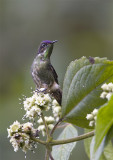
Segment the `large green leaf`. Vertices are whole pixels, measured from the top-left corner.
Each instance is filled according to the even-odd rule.
[[[106,138],[104,138],[99,147],[97,151],[96,152],[94,151],[95,141],[95,135],[92,139],[90,146],[90,160],[106,160],[104,153],[105,139]]]
[[[53,146],[52,151],[52,155],[54,159],[55,160],[68,160],[71,153],[76,144],[76,142],[72,142],[74,143],[65,144],[56,146]],[[77,136],[78,134],[76,128],[75,128],[70,124],[66,127],[65,128],[58,138],[58,140],[60,140],[72,138]]]
[[[109,61],[105,58],[99,58],[97,57],[93,59],[94,58],[87,59],[86,57],[82,57],[81,59],[71,62],[68,68],[64,79],[63,88],[62,107],[62,119],[63,117],[65,122],[66,121],[77,125],[84,128],[89,128],[89,122],[86,118],[86,115],[91,112],[94,108],[98,108],[106,102],[106,100],[100,99],[100,95],[102,91],[101,86],[103,83],[108,82],[113,82],[113,61]]]
[[[113,123],[113,95],[110,100],[109,100],[107,104],[106,104],[101,108],[99,110],[97,115],[96,128],[96,139],[95,146],[95,150],[97,150],[103,139],[109,132],[112,127]]]
[[[96,152],[94,151],[95,141],[95,137],[93,137],[90,145],[90,160],[113,160],[113,147],[111,141],[109,141],[109,142],[105,147],[105,144],[106,138],[104,138]]]
[[[107,146],[106,144],[106,140],[107,136],[106,136],[101,143],[99,147],[96,152],[94,151],[95,141],[95,137],[88,138],[84,140],[85,150],[90,160],[113,160],[113,147],[111,141],[108,142],[107,140]],[[89,130],[85,130],[86,133],[90,131]]]
[[[104,149],[104,155],[106,158],[106,160],[113,160],[113,147],[111,142],[110,141]]]
[[[113,124],[112,126],[108,132],[107,135],[106,140],[106,142],[107,144],[109,140],[113,139]]]
[[[90,158],[90,146],[92,139],[92,137],[88,137],[90,138],[84,139],[84,145],[87,156]],[[90,129],[85,129],[84,132],[87,133],[93,131]]]

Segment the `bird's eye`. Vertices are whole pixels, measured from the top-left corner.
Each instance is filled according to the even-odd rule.
[[[45,47],[47,45],[43,43],[42,46],[43,47]]]

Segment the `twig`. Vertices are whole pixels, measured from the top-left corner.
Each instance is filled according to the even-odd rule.
[[[54,159],[51,154],[51,152],[49,152],[49,156],[51,160],[55,160]]]
[[[40,140],[32,136],[30,137],[31,139],[32,140],[41,144],[46,145],[47,143],[47,142]]]
[[[49,154],[48,149],[46,149],[45,158],[45,160],[49,160]]]
[[[69,125],[69,123],[65,123],[65,124],[57,126],[56,128],[57,128],[60,129],[58,128],[63,128]]]
[[[48,144],[54,146],[52,145],[57,145],[70,143],[78,141],[91,137],[95,135],[95,131],[92,131],[87,133],[73,138],[64,140],[52,140],[49,142],[41,141],[41,144],[46,145]],[[40,143],[39,139],[33,137],[32,140],[34,140],[36,142]]]
[[[62,122],[62,118],[60,119],[59,120],[55,125],[51,131],[50,133],[50,137],[52,135],[59,124],[60,123]]]
[[[49,143],[52,145],[56,145],[65,144],[78,141],[88,138],[94,136],[95,132],[96,131],[91,131],[93,132],[89,132],[85,134],[78,136],[74,138],[63,140],[53,140]]]

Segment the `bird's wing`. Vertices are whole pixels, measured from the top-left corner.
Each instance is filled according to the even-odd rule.
[[[56,83],[58,84],[58,76],[55,70],[51,64],[49,66],[52,73],[54,77]]]

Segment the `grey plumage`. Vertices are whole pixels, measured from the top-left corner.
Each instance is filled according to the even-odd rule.
[[[41,42],[41,43],[39,47],[38,52],[35,59],[34,59],[33,63],[31,67],[31,71],[33,79],[36,85],[36,87],[37,89],[44,88],[46,93],[50,93],[58,102],[61,106],[62,92],[58,83],[58,77],[56,72],[52,65],[51,66],[50,58],[53,48],[53,46],[56,41],[45,41]]]

